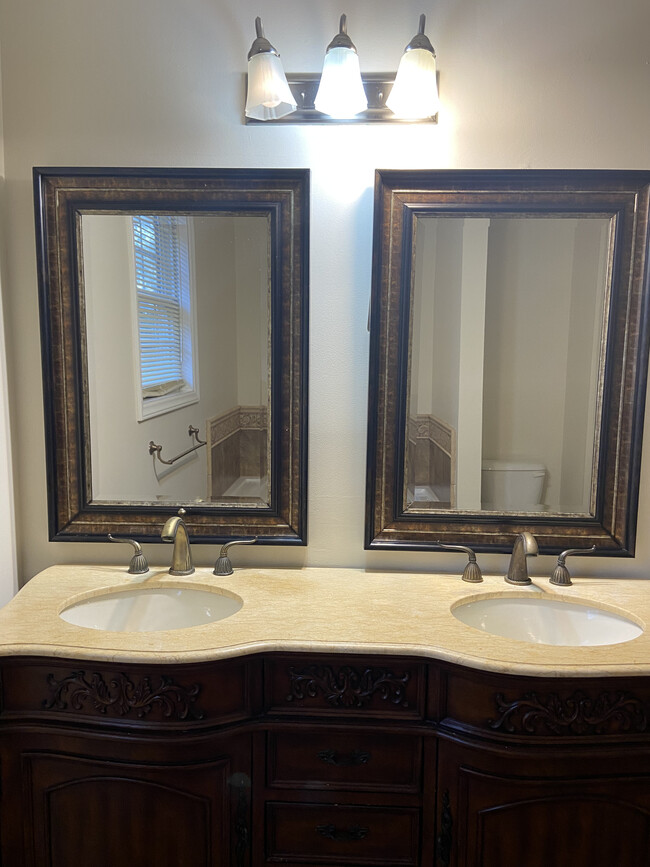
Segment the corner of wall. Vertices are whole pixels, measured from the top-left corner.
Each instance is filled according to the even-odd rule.
[[[3,121],[2,65],[0,52],[0,605],[7,603],[18,590],[14,496],[7,376],[6,349],[3,307],[3,286],[7,283],[4,278],[6,265],[5,244],[5,232],[6,210],[4,184],[5,171]]]

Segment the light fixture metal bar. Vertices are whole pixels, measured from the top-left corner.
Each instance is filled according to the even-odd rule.
[[[320,74],[287,74],[286,78],[297,105],[297,110],[281,118],[263,121],[245,117],[245,123],[257,125],[282,124],[350,124],[383,122],[407,124],[420,123],[437,123],[437,116],[417,120],[398,118],[386,107],[385,103],[395,79],[395,73],[362,73],[362,80],[368,101],[368,109],[352,118],[342,119],[333,118],[318,111],[313,107],[320,79]]]

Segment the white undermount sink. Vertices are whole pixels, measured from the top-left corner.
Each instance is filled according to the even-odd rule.
[[[530,643],[567,646],[591,646],[616,644],[629,641],[642,634],[643,629],[632,619],[585,602],[566,601],[562,599],[537,596],[517,596],[510,594],[504,594],[496,597],[476,598],[461,602],[452,609],[452,614],[463,623],[487,633]]]
[[[243,602],[240,598],[218,590],[213,591],[194,587],[166,587],[141,587],[136,589],[111,591],[75,602],[62,610],[59,616],[68,623],[92,629],[116,632],[144,632],[181,629],[210,623],[229,617],[241,609]]]

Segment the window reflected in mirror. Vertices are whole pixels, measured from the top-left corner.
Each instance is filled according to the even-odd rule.
[[[196,356],[196,276],[192,226],[188,217],[170,214],[133,215],[130,219],[130,234],[125,241],[132,259],[130,305],[135,313],[133,350],[136,362],[135,385],[137,392],[137,421],[198,401],[198,384]],[[87,245],[102,243],[101,234],[93,233],[84,225]],[[118,257],[121,252],[118,248],[114,253]]]
[[[158,213],[143,215],[85,214],[81,217],[92,451],[92,502],[177,502],[268,506],[270,499],[270,265],[270,237],[268,216],[232,214],[183,215]],[[164,463],[200,440],[204,444],[172,463]],[[190,427],[198,427],[197,439],[187,440]],[[149,443],[161,444],[163,448],[149,455]]]
[[[213,544],[254,535],[259,543],[305,545],[307,522],[307,414],[309,227],[309,169],[135,168],[48,168],[34,169],[49,526],[50,540],[62,541],[106,540],[108,532],[144,541],[158,538],[166,519],[183,507],[191,541]]]

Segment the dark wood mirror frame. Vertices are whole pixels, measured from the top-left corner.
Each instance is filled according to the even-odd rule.
[[[148,542],[159,536],[163,522],[182,504],[92,503],[90,469],[89,412],[83,295],[79,263],[80,218],[83,213],[135,213],[142,209],[208,213],[233,212],[269,215],[271,228],[271,418],[271,502],[269,508],[247,508],[216,505],[188,505],[186,520],[193,542],[214,543],[254,535],[264,544],[306,545],[307,437],[309,169],[34,168],[37,254],[39,277],[50,540],[57,541],[105,541],[108,532]]]
[[[380,171],[376,173],[375,191],[365,548],[437,550],[436,541],[470,546],[478,551],[508,551],[516,534],[527,529],[535,535],[542,553],[556,553],[565,548],[597,546],[596,554],[634,556],[642,438],[648,359],[650,288],[649,247],[650,171],[498,171]],[[485,215],[503,213],[605,216],[613,219],[615,226],[600,443],[597,465],[596,507],[593,516],[524,515],[441,511],[433,516],[402,511],[409,341],[410,296],[413,262],[413,231],[416,215]]]

